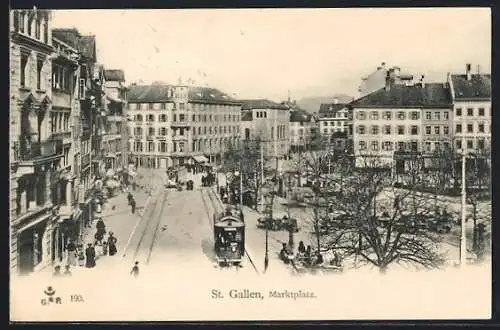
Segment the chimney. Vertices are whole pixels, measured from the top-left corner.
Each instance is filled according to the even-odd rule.
[[[425,77],[422,73],[420,80],[421,87],[424,88],[425,86],[425,81],[424,79]]]
[[[339,102],[338,98],[336,96],[333,101],[334,104],[338,104]]]
[[[471,79],[471,65],[472,64],[468,63],[466,65],[466,71],[467,81],[470,81]]]
[[[480,66],[478,63],[477,68],[477,73],[479,76],[480,72]]]

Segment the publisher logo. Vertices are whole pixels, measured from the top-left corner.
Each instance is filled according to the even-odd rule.
[[[54,288],[52,286],[48,286],[44,291],[45,297],[41,299],[41,305],[46,306],[48,306],[54,304],[62,304],[62,300],[61,297],[57,296],[56,297],[56,292]]]

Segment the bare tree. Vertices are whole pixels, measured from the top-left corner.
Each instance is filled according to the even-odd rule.
[[[429,268],[435,268],[440,266],[444,260],[438,252],[437,244],[440,240],[439,236],[424,229],[419,226],[420,218],[429,212],[428,206],[424,199],[413,190],[393,188],[391,168],[387,165],[383,164],[378,157],[366,155],[362,160],[364,166],[351,177],[348,185],[344,188],[343,193],[335,196],[335,208],[341,215],[331,220],[334,224],[329,228],[327,248],[341,249],[346,256],[359,256],[362,263],[367,263],[377,267],[383,274],[392,263],[407,264]],[[415,168],[409,172],[417,179],[419,158],[410,159],[409,169]]]
[[[486,202],[491,199],[491,153],[487,150],[480,150],[470,156],[469,161],[466,167],[466,192],[467,202],[472,208],[472,212],[471,217],[473,221],[473,241],[472,248],[474,252],[481,256],[484,251],[484,238],[482,233],[485,226],[491,222],[491,203]]]
[[[228,173],[235,173],[236,171],[241,172],[243,184],[243,189],[251,191],[255,199],[255,202],[259,199],[262,182],[261,169],[261,139],[256,139],[254,140],[243,140],[239,146],[231,146],[224,155],[224,161],[222,169],[226,174],[226,178]],[[272,172],[268,166],[264,166],[264,176],[265,176]],[[254,204],[254,208],[257,209],[257,203]]]

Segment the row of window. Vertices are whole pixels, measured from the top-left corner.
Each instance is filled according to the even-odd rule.
[[[70,112],[59,112],[51,111],[50,113],[51,127],[51,133],[67,132],[70,131]]]
[[[134,141],[136,142],[129,142],[129,149],[135,152],[160,152],[164,153],[172,151],[173,152],[186,152],[186,144],[183,142],[173,142],[170,149],[168,142],[161,141],[159,142],[147,141],[149,142]],[[220,141],[212,140],[196,140],[192,141],[191,150],[195,152],[200,151],[208,151],[213,149],[211,148],[222,148],[227,145],[236,143],[236,140],[218,140]]]
[[[330,130],[326,129],[327,128],[323,129],[323,134],[327,135],[328,134],[333,134],[335,132],[343,132],[348,131],[348,134],[351,135],[352,135],[352,128],[350,125],[348,129],[344,128],[346,127],[337,128],[339,127],[334,128],[330,128]]]
[[[322,126],[344,126],[344,121],[332,121],[326,122],[328,121],[322,121]]]
[[[212,127],[208,127],[204,126],[202,131],[202,127],[193,127],[193,135],[202,135],[202,132],[204,135],[209,134],[226,134],[239,133],[240,129],[238,126],[230,126]],[[153,127],[147,128],[148,136],[160,135],[158,136],[165,136],[169,133],[166,127],[161,127],[157,129]],[[134,127],[133,132],[135,136],[142,136],[145,131],[142,127]],[[178,131],[180,136],[184,136],[184,128],[179,128]],[[173,129],[174,135],[178,130]],[[158,132],[158,134],[155,133]]]
[[[409,119],[414,120],[420,120],[420,111],[413,111],[408,114],[403,111],[399,111],[395,114],[394,119],[403,120]],[[364,111],[358,111],[356,114],[356,119],[361,120],[366,120],[367,118],[370,120],[378,120],[380,115],[380,111],[372,111],[368,114]],[[381,117],[385,120],[393,120],[393,112],[389,111],[383,111]],[[448,112],[445,112],[446,116],[448,116]]]
[[[394,142],[392,141],[383,141],[373,140],[368,142],[363,140],[358,141],[358,146],[359,150],[367,151],[365,150],[377,151],[381,150],[386,151],[391,151],[395,150],[400,151],[418,151],[418,141],[409,141],[411,142],[403,141]]]
[[[478,123],[476,133],[485,133],[485,124],[483,123]],[[465,126],[466,128],[466,132],[469,133],[474,133],[474,125],[470,123]],[[462,128],[463,130],[462,124],[456,124],[455,131],[455,133],[462,133]]]
[[[466,141],[465,139],[465,145],[467,149],[475,149],[475,140],[471,139],[467,139]],[[476,142],[477,149],[482,150],[486,149],[485,148],[485,140],[481,139],[478,139]],[[455,141],[456,148],[459,149],[463,149],[464,144],[462,140],[460,139],[459,139]]]
[[[174,110],[182,110],[205,111],[230,111],[234,110],[235,111],[240,109],[232,105],[220,105],[197,103],[189,103],[190,107],[185,103],[172,103]],[[128,103],[129,110],[167,110],[167,103]]]
[[[412,142],[400,141],[396,142],[390,141],[383,141],[373,140],[368,142],[361,139],[358,143],[359,150],[367,151],[365,150],[378,151],[380,150],[385,151],[391,151],[395,150],[400,151],[418,151],[419,144],[418,141],[410,141]],[[424,141],[423,146],[425,151],[429,152],[437,150],[441,150],[441,148],[447,149],[450,148],[450,142],[445,141],[443,142],[438,142]],[[486,144],[484,139],[479,139],[476,141],[472,139],[465,140],[465,145],[467,149],[475,149],[475,147],[480,150],[484,150]],[[462,149],[464,145],[462,140],[456,140],[455,143],[457,149]],[[432,148],[432,144],[434,144],[434,148]]]
[[[55,89],[59,90],[70,91],[72,86],[71,82],[73,74],[72,70],[68,68],[61,65],[56,64],[52,64],[52,88]]]
[[[229,121],[236,122],[240,120],[239,115],[235,115],[225,114],[223,115],[201,114],[195,115],[194,113],[191,117],[192,122],[207,122],[218,121],[216,122],[225,121]],[[134,122],[140,122],[144,121],[149,122],[155,122],[157,117],[153,114],[149,114],[144,116],[142,114],[138,114],[134,116]],[[173,122],[183,122],[187,120],[190,116],[183,114],[173,114]],[[168,118],[166,114],[161,114],[157,116],[159,122],[167,122]]]
[[[34,11],[22,12],[24,11],[15,11],[13,16],[13,20],[14,30],[27,35],[42,42],[47,43],[49,42],[48,37],[48,20],[40,16],[36,16]]]
[[[474,111],[476,109],[472,108],[467,108],[466,110],[466,114],[468,117],[472,117],[475,116]],[[483,117],[484,115],[485,117],[485,108],[477,108],[477,116]],[[456,108],[455,110],[455,114],[457,117],[461,117],[463,114],[462,108]],[[491,107],[490,109],[490,117],[491,115]]]
[[[391,125],[385,125],[382,129],[383,134],[390,135],[388,134],[406,135],[404,134],[415,135],[419,135],[419,126],[414,125],[407,127],[403,125],[399,125],[395,126],[395,131]],[[356,129],[357,134],[362,135],[367,134],[367,129],[365,125],[359,125]],[[380,128],[378,125],[370,126],[370,135],[376,135],[380,134]]]

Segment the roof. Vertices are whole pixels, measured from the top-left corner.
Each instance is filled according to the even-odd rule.
[[[241,102],[233,98],[219,90],[214,88],[203,87],[189,86],[188,96],[190,102],[207,103],[212,103],[217,104],[222,103],[241,104]]]
[[[170,92],[175,86],[166,84],[154,84],[152,85],[134,85],[130,86],[127,96],[128,102],[140,102],[144,103],[167,102],[172,102],[173,98]],[[230,97],[226,94],[216,89],[203,87],[188,86],[188,101],[198,103],[227,104],[234,104],[239,105],[242,103]]]
[[[82,55],[86,57],[95,61],[97,60],[96,49],[96,40],[95,36],[91,35],[89,36],[81,36],[79,40],[78,41],[78,48]]]
[[[334,113],[338,111],[347,107],[347,104],[343,103],[324,103],[320,105],[319,113]]]
[[[242,106],[242,110],[261,109],[270,109],[285,110],[289,110],[289,107],[286,105],[265,99],[255,99],[253,100],[242,100],[240,101],[244,104]]]
[[[453,86],[454,94],[456,100],[485,100],[483,99],[491,100],[491,74],[472,74],[470,81],[467,81],[467,77],[464,73],[463,75],[453,74],[451,78]]]
[[[109,69],[104,71],[105,77],[107,81],[115,81],[124,82],[125,80],[125,75],[123,70],[113,70]]]
[[[349,105],[355,108],[365,107],[372,108],[432,108],[451,107],[452,103],[451,95],[449,85],[445,83],[426,83],[423,88],[421,85],[404,86],[406,85],[392,85],[388,90],[382,88],[358,99],[351,102]]]
[[[312,115],[303,110],[292,110],[290,113],[290,122],[307,122],[311,121],[312,117]]]

